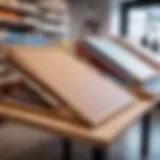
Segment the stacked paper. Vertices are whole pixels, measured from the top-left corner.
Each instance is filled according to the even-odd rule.
[[[116,43],[113,42],[109,39],[100,38],[94,37],[90,37],[92,38],[87,38],[79,43],[78,48],[77,46],[78,50],[81,46],[81,52],[85,52],[93,58],[91,59],[97,59],[107,68],[112,71],[113,74],[121,79],[127,81],[125,82],[129,82],[125,84],[132,86],[137,87],[147,92],[156,94],[160,92],[160,88],[159,85],[157,87],[157,83],[160,84],[160,79],[159,72],[158,72],[150,65],[144,62],[137,56],[131,53],[127,50],[126,50],[122,47]],[[151,86],[151,82],[152,82],[152,86],[155,81],[156,79],[156,90],[149,86]]]

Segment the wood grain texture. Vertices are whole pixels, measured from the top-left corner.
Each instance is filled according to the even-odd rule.
[[[12,48],[12,53],[10,57],[18,66],[37,79],[37,83],[40,82],[42,83],[65,102],[71,109],[80,115],[80,117],[90,125],[96,125],[112,115],[116,112],[121,110],[129,106],[133,101],[133,97],[128,93],[113,82],[108,78],[101,75],[95,70],[90,66],[80,61],[74,57],[68,54],[60,48],[48,47],[26,47],[28,46],[20,47],[17,46]]]

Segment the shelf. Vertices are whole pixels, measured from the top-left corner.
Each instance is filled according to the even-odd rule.
[[[0,17],[0,28],[6,30],[10,29],[9,30],[21,33],[29,31],[30,32],[39,32],[47,37],[58,37],[56,39],[63,36],[63,31],[64,33],[62,26],[66,24],[67,23],[65,19],[64,18],[65,16],[68,12],[67,5],[59,2],[55,3],[52,1],[49,2],[49,0],[47,2],[43,0],[21,0],[11,3],[0,3],[0,9],[3,11],[1,12],[6,11],[6,16],[8,11],[17,15],[17,19],[14,19],[8,16],[7,15],[5,20],[2,15],[2,20]]]
[[[16,12],[20,14],[25,15],[38,16],[39,15],[38,10],[34,10],[26,9],[29,7],[25,6],[27,7],[22,6],[24,7],[13,5],[8,5],[0,4],[0,9],[2,9],[11,11]]]
[[[56,3],[44,1],[42,2],[40,2],[39,7],[44,10],[54,12],[58,14],[64,14],[67,10],[67,8],[65,4],[61,3]],[[50,4],[53,3],[52,5]]]
[[[28,30],[33,29],[33,26],[20,21],[16,21],[4,20],[0,20],[0,28],[4,28],[4,27],[8,29],[13,29]]]
[[[52,23],[56,25],[59,25],[64,23],[64,17],[61,16],[63,15],[58,15],[54,13],[51,14],[51,13],[47,14],[44,14],[43,19],[45,22]]]

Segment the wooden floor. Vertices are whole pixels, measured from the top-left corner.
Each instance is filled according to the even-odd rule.
[[[60,160],[61,156],[60,143],[60,138],[56,136],[31,128],[27,126],[18,124],[11,122],[6,122],[0,129],[0,160]],[[139,122],[138,122],[132,127],[120,138],[116,141],[114,143],[110,148],[110,160],[140,160],[139,156],[140,140],[140,135],[141,131]],[[152,136],[150,148],[150,160],[159,160],[160,158],[160,111],[154,113],[152,123],[151,136]],[[73,142],[73,158],[76,160],[89,160],[90,156],[91,150],[90,146],[83,144],[79,142]]]

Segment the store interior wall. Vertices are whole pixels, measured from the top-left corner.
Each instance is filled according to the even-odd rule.
[[[102,25],[101,35],[105,36],[106,35],[109,33],[109,34],[118,35],[120,34],[120,7],[122,2],[127,1],[135,1],[133,0],[80,0],[82,1],[76,0],[69,0],[69,7],[71,20],[70,21],[70,37],[72,41],[74,41],[78,39],[82,33],[83,27],[83,23],[86,17],[89,4],[90,4],[90,2],[94,3],[96,6],[96,10],[95,10],[97,17],[100,21]]]
[[[111,4],[110,2],[111,7],[110,14],[110,18],[109,23],[110,21],[109,26],[109,32],[114,35],[120,35],[120,22],[121,24],[120,19],[120,15],[121,17],[120,12],[120,8],[122,3],[126,1],[136,1],[134,0],[111,0]],[[124,23],[123,25],[125,25]]]
[[[87,0],[89,1],[84,0],[78,1],[80,0],[69,0],[69,7],[71,20],[70,21],[71,28],[70,30],[71,40],[74,41],[79,38],[83,31],[83,23],[86,17],[88,9],[88,5],[89,7],[90,3],[94,3],[96,6],[95,12],[102,25],[101,28],[101,33],[102,35],[106,35],[108,30],[107,26],[108,27],[109,25],[107,24],[110,13],[110,0]]]

